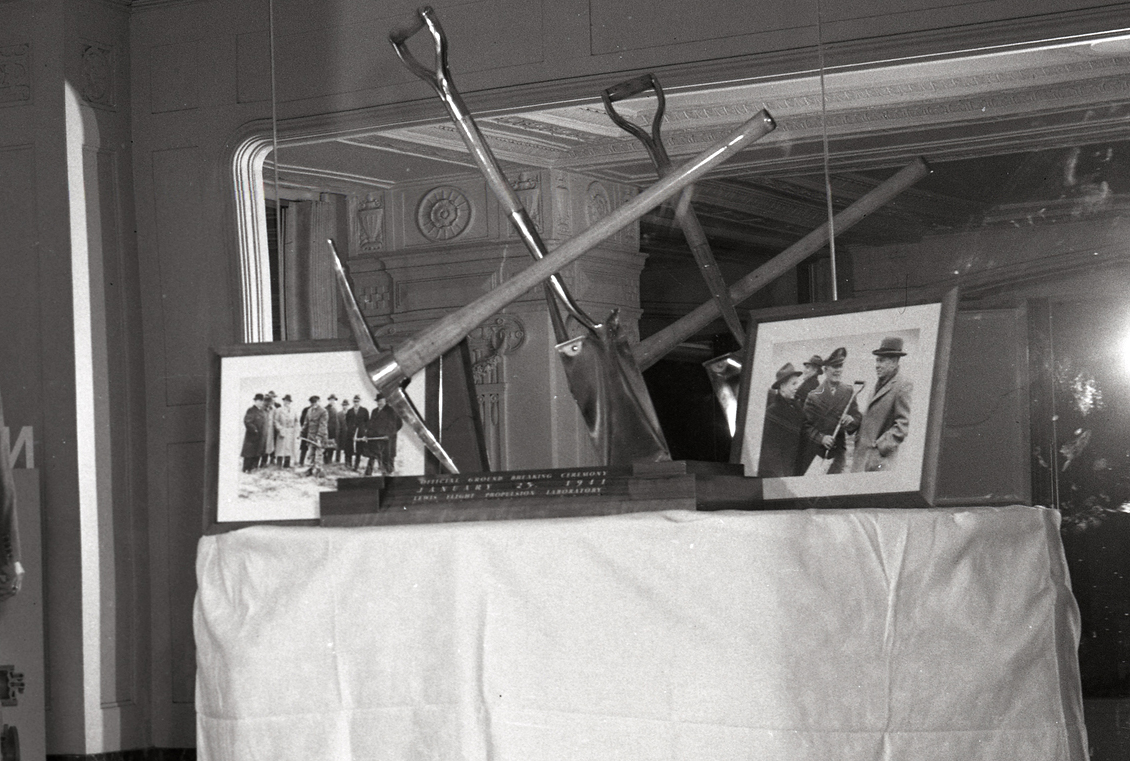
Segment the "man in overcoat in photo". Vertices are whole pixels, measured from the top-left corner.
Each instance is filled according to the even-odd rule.
[[[819,385],[823,371],[823,359],[818,355],[813,355],[810,359],[804,362],[801,377],[801,382],[796,394],[797,403],[802,407],[808,395]]]
[[[312,475],[321,471],[322,453],[326,444],[328,435],[328,412],[320,405],[320,397],[316,395],[310,397],[310,406],[308,410],[304,434],[304,438],[307,439],[312,453],[310,469],[307,471],[307,475]]]
[[[282,406],[276,410],[274,418],[274,426],[276,438],[275,455],[276,462],[283,468],[290,468],[296,453],[299,425],[298,413],[292,405],[292,398],[289,393],[282,397]]]
[[[901,357],[905,356],[903,340],[897,337],[885,337],[880,343],[880,347],[872,352],[876,359],[877,382],[873,394],[864,411],[853,456],[852,472],[889,471],[895,466],[900,445],[905,440],[908,430],[912,388],[912,383],[899,374],[899,364]]]
[[[264,396],[263,410],[266,417],[264,453],[259,462],[259,467],[265,467],[275,461],[275,413],[278,406],[275,391],[269,391]]]
[[[777,372],[775,381],[771,388],[772,396],[766,409],[759,462],[758,475],[762,477],[786,477],[798,475],[798,455],[801,439],[801,428],[804,420],[802,409],[795,396],[801,384],[802,371],[796,370],[792,363],[787,363]]]
[[[371,412],[364,434],[366,441],[365,453],[368,459],[365,475],[372,475],[375,463],[383,475],[392,475],[395,469],[397,435],[402,425],[402,420],[392,407],[388,406],[383,396],[376,396],[376,407]]]
[[[252,406],[246,411],[243,421],[245,428],[245,434],[241,451],[241,456],[243,460],[243,472],[250,472],[256,469],[259,465],[266,452],[268,417],[264,407],[266,401],[263,394],[255,394]]]
[[[830,457],[832,461],[827,470],[828,474],[844,473],[846,466],[846,447],[847,437],[855,434],[859,427],[861,415],[853,398],[853,387],[842,382],[843,366],[847,356],[846,348],[840,347],[834,350],[824,362],[825,378],[818,387],[807,396],[804,405],[804,423],[802,427],[801,473],[803,474],[816,456]]]
[[[366,442],[358,440],[358,437],[364,437],[370,417],[369,411],[361,405],[361,395],[355,395],[353,399],[354,429],[351,435],[353,456],[350,465],[355,470],[359,469]]]
[[[327,405],[325,409],[327,430],[324,445],[324,459],[325,463],[335,462],[339,459],[338,442],[339,433],[344,421],[342,414],[336,403],[338,399],[335,394],[330,394],[327,399]]]
[[[309,413],[313,406],[313,401],[315,397],[310,397],[308,405],[301,410],[299,417],[299,450],[298,465],[301,466],[305,464],[308,451],[312,450],[309,444],[309,425],[308,421]]]

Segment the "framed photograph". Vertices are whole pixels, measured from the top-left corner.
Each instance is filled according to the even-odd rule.
[[[319,517],[319,494],[336,488],[337,478],[367,475],[421,475],[425,473],[425,446],[376,395],[360,355],[351,342],[331,340],[240,345],[213,351],[208,406],[209,424],[207,434],[209,476],[207,480],[206,530],[213,524],[239,524],[279,521],[316,521]],[[426,370],[411,378],[405,393],[427,421]]]
[[[735,446],[746,475],[761,478],[764,500],[843,507],[932,505],[936,486],[945,386],[958,293],[952,291],[936,300],[876,308],[876,302],[839,302],[814,315],[812,308],[794,310],[800,316],[758,321],[751,325],[743,368]]]

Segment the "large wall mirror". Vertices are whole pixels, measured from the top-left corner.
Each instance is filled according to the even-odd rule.
[[[1130,39],[1087,38],[858,67],[838,66],[830,59],[795,76],[761,80],[742,70],[710,83],[668,88],[664,136],[676,164],[765,106],[775,116],[779,129],[699,184],[693,201],[727,282],[745,275],[827,220],[828,206],[841,210],[921,155],[934,172],[859,224],[836,234],[836,285],[840,299],[954,284],[963,288],[947,413],[940,490],[952,504],[1015,501],[1052,505],[1063,511],[1065,544],[1083,616],[1083,677],[1087,697],[1130,697],[1130,429],[1124,422],[1130,408],[1130,302],[1126,285],[1130,260]],[[349,335],[338,313],[323,242],[333,237],[350,262],[367,318],[379,337],[394,343],[496,281],[482,264],[492,256],[525,257],[475,172],[457,133],[443,119],[404,122],[384,111],[380,123],[322,120],[316,129],[281,122],[277,150],[266,133],[246,143],[237,158],[246,340],[291,340]],[[609,121],[598,92],[622,79],[614,75],[592,87],[592,97],[533,102],[528,88],[519,103],[468,97],[484,133],[552,248],[604,209],[654,181],[654,170],[640,145]],[[566,272],[585,304],[633,303],[640,336],[648,336],[710,298],[669,208],[658,208],[614,244],[639,272],[607,265],[608,278]],[[700,362],[733,347],[721,321],[687,341],[646,377],[676,458],[725,460],[729,435]],[[827,300],[833,292],[828,248],[742,305],[745,309]],[[487,360],[506,354],[520,339],[513,325],[479,336]],[[649,125],[655,100],[644,96],[618,104],[621,114]],[[488,394],[506,380],[486,361],[474,378]]]

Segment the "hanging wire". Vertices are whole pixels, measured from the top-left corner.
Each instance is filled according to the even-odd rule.
[[[825,78],[825,63],[822,28],[822,3],[817,0],[817,44],[821,101],[821,120],[823,163],[826,203],[828,223],[832,298],[833,302],[838,300],[838,285],[835,234],[834,212],[830,174],[829,143],[827,121],[827,104]]]
[[[271,100],[272,161],[275,208],[276,258],[278,263],[279,309],[280,338],[285,338],[285,318],[282,307],[282,295],[284,291],[282,265],[285,258],[283,251],[283,215],[279,187],[278,117],[277,108],[275,25],[274,0],[269,0],[269,32]],[[272,340],[274,331],[272,326]]]

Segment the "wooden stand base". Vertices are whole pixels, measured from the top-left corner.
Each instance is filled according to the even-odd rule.
[[[597,467],[430,476],[360,478],[339,480],[338,491],[321,494],[321,526],[383,525],[590,516],[678,509],[688,510],[756,509],[761,503],[761,479],[743,477],[741,465],[688,461],[637,463],[628,471]]]

